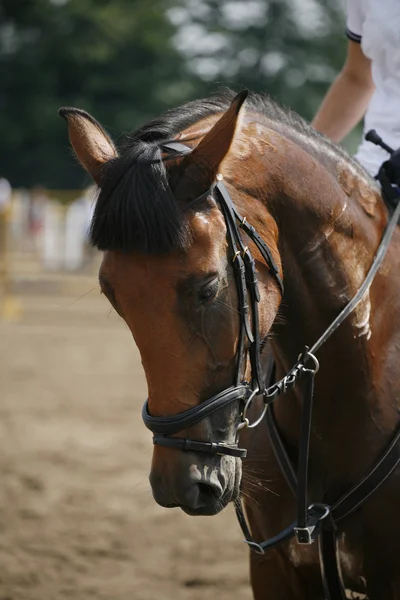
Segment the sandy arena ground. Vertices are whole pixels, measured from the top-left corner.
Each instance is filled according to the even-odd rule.
[[[28,293],[21,296],[24,311],[20,322],[0,323],[0,600],[129,600],[214,600],[250,599],[247,552],[231,507],[215,518],[190,518],[177,509],[162,509],[153,501],[147,478],[152,449],[151,436],[141,421],[140,412],[146,389],[138,353],[128,331],[96,289],[79,299],[79,293],[64,296]],[[82,294],[97,285],[93,277],[93,284],[82,289]]]

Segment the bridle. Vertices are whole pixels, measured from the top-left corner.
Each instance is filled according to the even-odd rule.
[[[185,450],[244,458],[247,453],[246,449],[238,447],[238,443],[228,444],[221,442],[203,442],[173,437],[169,437],[189,427],[208,417],[216,411],[237,401],[241,402],[241,413],[242,421],[239,426],[237,432],[250,425],[246,415],[254,397],[263,391],[263,376],[260,362],[261,342],[259,327],[258,305],[260,301],[260,297],[254,259],[248,247],[244,245],[239,228],[241,228],[256,245],[262,256],[282,295],[284,290],[282,280],[269,248],[251,225],[238,213],[222,180],[222,176],[218,175],[213,187],[190,203],[190,206],[213,194],[220,205],[226,224],[228,241],[232,254],[232,260],[239,302],[238,312],[240,320],[236,371],[234,385],[228,388],[202,403],[180,414],[168,417],[156,417],[151,415],[148,408],[148,401],[145,402],[142,413],[144,424],[154,433],[153,444]],[[242,381],[242,374],[247,352],[249,353],[251,368],[251,381]],[[190,149],[182,144],[171,142],[162,147],[167,149],[187,153]],[[252,326],[250,322],[250,305],[252,314]],[[258,424],[259,420],[251,426]]]
[[[388,448],[366,476],[332,505],[316,502],[310,503],[308,497],[308,463],[311,428],[314,379],[319,367],[316,353],[357,306],[370,286],[385,256],[400,216],[400,201],[396,206],[387,225],[367,276],[355,295],[311,348],[306,347],[295,364],[282,379],[265,388],[260,362],[261,343],[259,327],[258,308],[260,297],[254,259],[248,247],[244,245],[240,231],[244,231],[258,249],[282,295],[284,290],[282,280],[269,248],[251,225],[237,211],[222,180],[222,176],[218,176],[212,188],[191,203],[197,202],[211,194],[218,202],[226,223],[227,237],[231,252],[238,296],[240,318],[236,373],[234,385],[198,405],[177,415],[166,417],[158,417],[150,415],[147,400],[144,405],[142,415],[145,424],[153,433],[153,444],[189,451],[246,458],[246,450],[238,447],[238,435],[242,429],[255,427],[266,417],[269,434],[277,460],[289,486],[297,500],[297,519],[275,537],[260,543],[253,540],[245,518],[240,499],[235,502],[236,515],[247,542],[252,549],[260,554],[295,536],[299,544],[311,544],[319,538],[320,564],[326,600],[345,600],[346,596],[341,574],[337,548],[336,524],[358,508],[387,478],[400,462],[400,427],[396,432]],[[293,388],[300,378],[304,383],[304,391],[297,473],[294,468],[274,417],[273,402],[288,390]],[[170,436],[192,426],[234,402],[239,402],[241,421],[237,427],[236,443],[204,442]],[[253,423],[249,423],[247,412],[255,396],[262,396],[264,405],[261,416]],[[171,142],[162,146],[167,150],[181,154],[191,152],[190,148],[179,143]],[[251,380],[247,382],[241,380],[247,352],[250,358]],[[251,307],[252,325],[248,315]]]

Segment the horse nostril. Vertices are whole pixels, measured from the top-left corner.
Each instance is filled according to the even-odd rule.
[[[218,503],[222,491],[221,487],[205,483],[198,483],[192,485],[186,492],[182,503],[182,507],[190,512],[199,514],[204,512],[204,514],[213,514]]]
[[[211,501],[219,498],[220,494],[220,490],[217,490],[214,485],[212,485],[205,483],[198,483],[197,485],[199,494],[198,495],[200,500],[206,504]]]

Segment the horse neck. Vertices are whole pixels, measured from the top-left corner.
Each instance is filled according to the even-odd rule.
[[[368,187],[351,165],[340,165],[332,161],[328,168],[303,149],[295,146],[290,142],[285,153],[284,180],[281,191],[268,205],[269,210],[278,224],[280,253],[285,277],[285,297],[281,313],[285,326],[279,328],[284,354],[292,361],[304,344],[312,345],[359,289],[370,267],[381,237],[385,221],[385,213],[374,189]],[[370,305],[368,292],[362,303],[340,330],[353,338],[368,341],[371,335],[370,324],[366,314]],[[365,198],[361,202],[360,188]],[[342,183],[347,176],[346,185]]]
[[[268,209],[278,224],[280,253],[285,277],[285,295],[274,332],[273,347],[280,375],[285,375],[307,343],[311,347],[359,288],[371,264],[385,224],[386,214],[377,192],[367,184],[352,166],[329,159],[325,164],[290,140],[282,140],[284,157],[278,172],[283,179],[280,191],[267,202]],[[348,431],[348,452],[353,452],[356,459],[354,430],[361,432],[363,427],[376,432],[377,425],[371,416],[385,400],[375,390],[374,371],[371,367],[376,348],[371,337],[375,316],[372,287],[357,308],[319,353],[321,368],[316,380],[313,429],[325,461],[334,446],[340,442],[345,448],[347,441],[342,440]],[[281,399],[277,402],[276,411],[280,424],[289,438],[297,445],[302,401],[301,390],[296,389],[293,398]],[[392,417],[386,414],[388,423],[378,423],[378,430],[386,425],[388,431],[392,431]],[[364,459],[359,460],[360,469],[369,456],[363,447]],[[268,165],[275,165],[272,153]]]

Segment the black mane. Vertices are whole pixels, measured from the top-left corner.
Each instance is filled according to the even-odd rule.
[[[190,236],[183,214],[169,186],[166,168],[161,158],[160,145],[172,140],[180,132],[208,116],[226,111],[235,95],[232,90],[226,90],[213,97],[194,101],[168,111],[128,136],[119,156],[105,165],[102,177],[102,186],[96,205],[91,226],[91,243],[100,250],[117,250],[150,254],[162,254],[186,247]],[[316,141],[322,152],[324,148],[339,159],[351,160],[345,151],[319,134],[297,114],[281,107],[264,95],[250,93],[246,101],[246,109],[264,116],[273,123],[287,135],[304,134],[308,139]],[[357,164],[358,172],[363,172]]]

